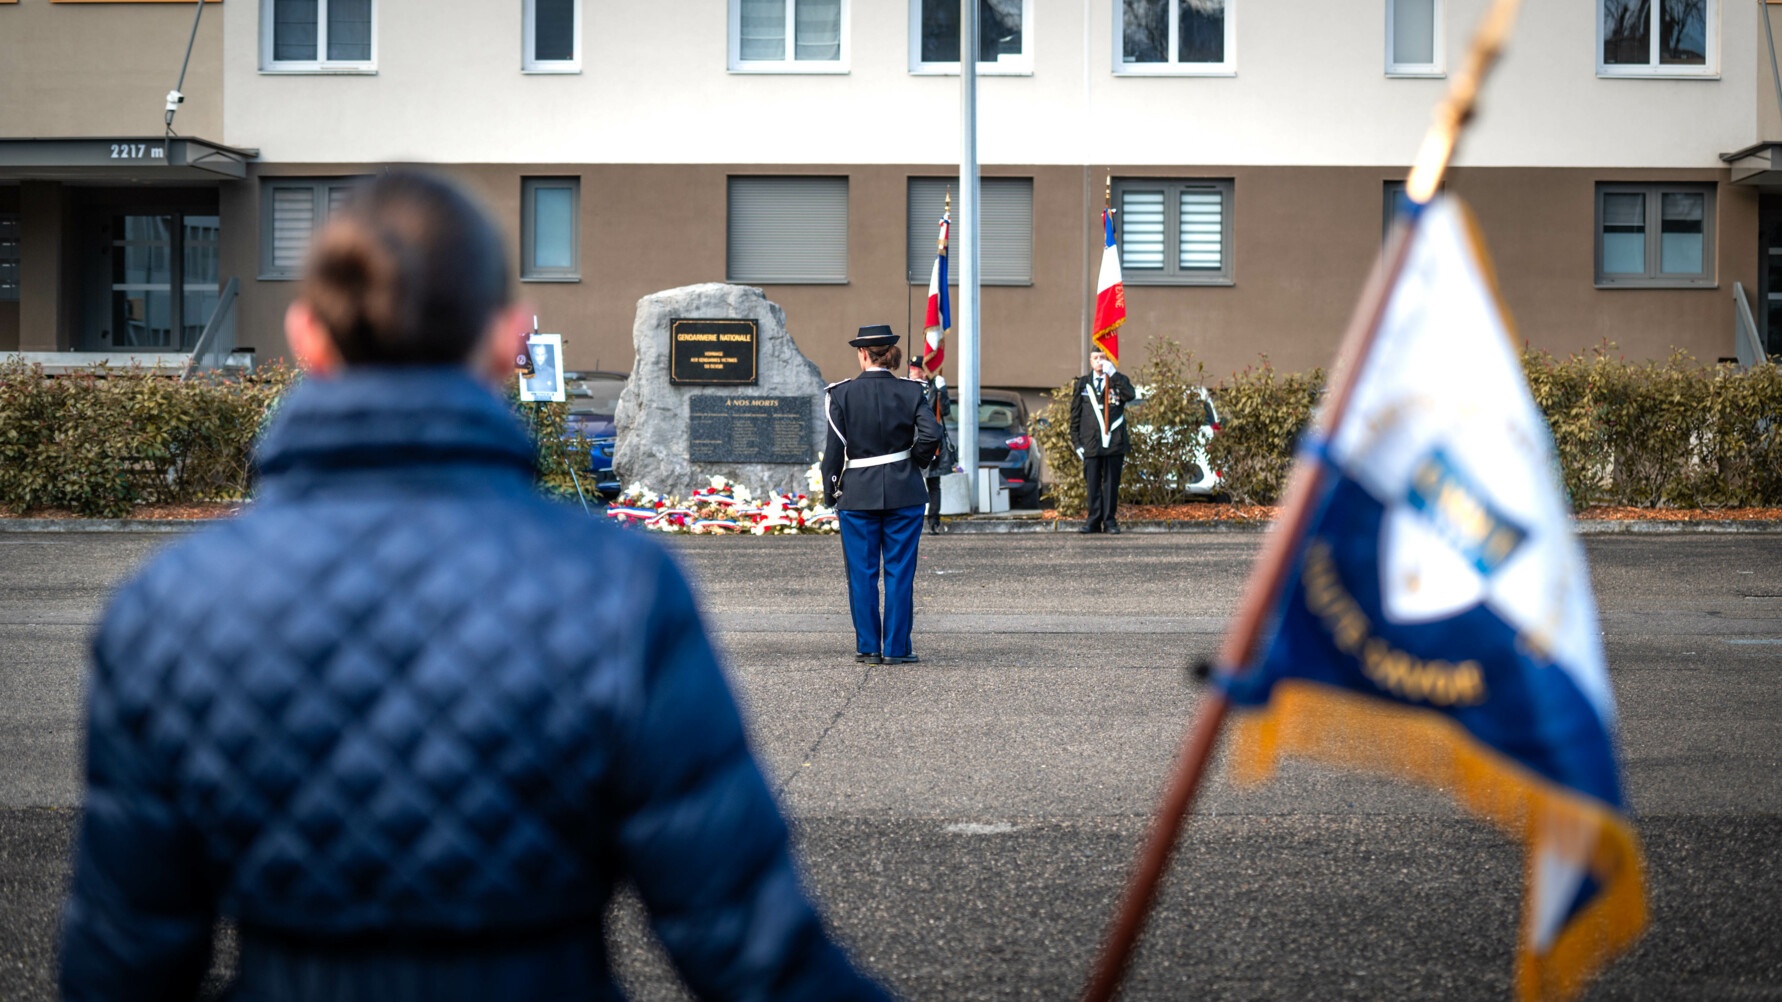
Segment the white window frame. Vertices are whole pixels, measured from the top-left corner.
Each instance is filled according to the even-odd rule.
[[[1171,23],[1170,29],[1169,62],[1155,63],[1126,63],[1124,52],[1124,4],[1118,0],[1111,3],[1113,21],[1112,44],[1112,73],[1117,76],[1185,76],[1228,77],[1237,76],[1236,53],[1236,14],[1239,0],[1227,0],[1224,15],[1224,61],[1219,63],[1183,63],[1176,61],[1178,55],[1179,5],[1172,0],[1168,7]]]
[[[1603,0],[1590,0],[1595,23],[1595,56],[1597,76],[1607,78],[1676,78],[1719,79],[1720,33],[1720,0],[1705,0],[1704,22],[1705,62],[1702,66],[1666,65],[1659,63],[1657,49],[1661,45],[1660,34],[1662,0],[1653,0],[1650,11],[1648,63],[1642,64],[1612,64],[1604,62],[1604,33]]]
[[[580,260],[581,226],[580,176],[528,176],[522,178],[520,233],[521,282],[581,282]],[[535,263],[536,231],[533,221],[536,217],[536,192],[542,188],[568,190],[570,194],[570,240],[571,264],[566,267],[541,267]]]
[[[583,0],[573,0],[573,41],[572,58],[565,60],[542,60],[534,58],[536,47],[536,0],[522,0],[522,72],[528,74],[574,74],[582,72]]]
[[[993,63],[978,62],[977,69],[978,76],[1028,76],[1033,74],[1034,30],[1034,0],[1022,0],[1022,52],[1017,56],[1006,56]],[[909,0],[909,72],[914,75],[959,75],[962,68],[960,62],[923,62],[921,58],[922,24],[922,0]]]
[[[744,60],[741,55],[741,0],[728,0],[728,70],[733,73],[778,74],[846,74],[850,72],[851,46],[851,0],[840,0],[840,52],[837,60],[797,60],[794,56],[796,49],[796,10],[798,0],[786,0],[786,35],[787,57],[780,60]]]
[[[273,258],[275,191],[279,189],[310,190],[314,203],[310,239],[329,219],[333,192],[352,189],[368,179],[364,176],[340,176],[316,177],[291,175],[262,177],[260,187],[260,231],[259,235],[260,257],[258,279],[265,281],[293,281],[302,278],[301,266],[281,268],[274,265]]]
[[[317,0],[317,27],[316,60],[275,60],[274,35],[275,29],[274,0],[260,0],[261,74],[293,73],[328,74],[376,74],[379,37],[379,0],[371,0],[371,59],[362,61],[329,60],[324,57],[327,51],[327,6],[330,0]]]
[[[1399,0],[1385,0],[1385,74],[1389,77],[1412,78],[1441,78],[1446,76],[1445,0],[1432,0],[1433,36],[1432,54],[1433,62],[1427,64],[1394,62],[1396,7]]]

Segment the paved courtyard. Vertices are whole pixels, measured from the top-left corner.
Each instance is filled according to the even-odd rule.
[[[677,539],[751,719],[756,746],[794,824],[811,884],[841,939],[900,996],[923,999],[1073,998],[1079,991],[1197,694],[1183,666],[1212,653],[1261,537],[1247,533],[1131,536],[954,536],[924,540],[917,592],[918,666],[854,665],[835,539]],[[1592,991],[1591,999],[1782,999],[1782,534],[1591,536],[1588,544],[1621,714],[1626,781],[1649,859],[1653,927]],[[1432,793],[1301,765],[1262,790],[1234,790],[1218,774],[1199,804],[1128,984],[1132,999],[1507,999],[1522,874],[1518,850]],[[52,999],[54,923],[76,813],[82,649],[110,586],[173,535],[0,532],[0,1000]],[[614,950],[633,998],[682,997],[630,902],[615,908]]]

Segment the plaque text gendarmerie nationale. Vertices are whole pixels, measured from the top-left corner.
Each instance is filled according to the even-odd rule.
[[[803,397],[730,396],[715,394],[689,396],[689,458],[695,462],[772,463],[808,464],[813,461],[811,437],[811,399]]]
[[[753,385],[758,381],[757,365],[758,357],[757,322],[753,319],[670,319],[670,384],[677,385]]]

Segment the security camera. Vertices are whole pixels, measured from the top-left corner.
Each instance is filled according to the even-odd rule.
[[[176,90],[170,90],[166,97],[166,101],[165,110],[170,113],[176,112],[180,104],[183,103],[184,97],[180,91]]]

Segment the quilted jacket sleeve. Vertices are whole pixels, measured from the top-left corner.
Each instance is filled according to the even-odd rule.
[[[202,877],[199,838],[179,818],[168,777],[159,773],[147,746],[149,730],[142,667],[122,659],[132,627],[145,613],[127,594],[111,610],[94,645],[94,666],[88,707],[84,812],[77,838],[73,884],[64,917],[61,951],[61,990],[64,1001],[192,999],[209,964],[214,908]]]
[[[616,757],[624,814],[617,836],[624,869],[650,913],[652,925],[688,986],[701,998],[747,1000],[884,999],[883,991],[856,971],[827,934],[802,889],[791,856],[786,825],[747,744],[739,710],[721,672],[685,581],[664,557],[645,642],[646,677],[641,709]]]

